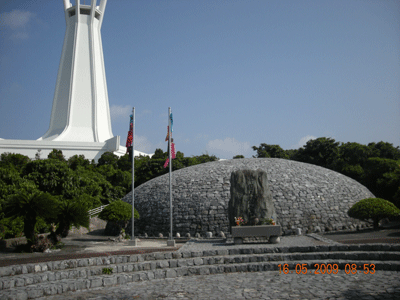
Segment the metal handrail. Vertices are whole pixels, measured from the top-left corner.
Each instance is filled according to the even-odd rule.
[[[107,205],[103,205],[101,206],[88,211],[89,216],[92,217],[92,216],[100,213],[104,208],[108,206],[108,203]]]

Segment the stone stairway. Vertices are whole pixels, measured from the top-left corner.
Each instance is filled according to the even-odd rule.
[[[73,291],[118,285],[131,282],[164,278],[222,273],[266,271],[295,272],[305,272],[305,266],[308,273],[315,273],[318,267],[320,274],[328,274],[333,270],[319,267],[331,265],[338,268],[340,272],[364,272],[364,263],[369,268],[369,272],[373,273],[372,264],[375,266],[374,270],[400,271],[400,244],[377,244],[347,245],[336,244],[330,245],[265,248],[261,247],[247,248],[239,247],[232,249],[210,250],[194,252],[184,251],[147,253],[143,254],[110,256],[76,259],[43,263],[0,267],[0,299],[31,299]],[[103,274],[103,269],[112,269],[112,274]],[[353,263],[357,268],[352,270]]]

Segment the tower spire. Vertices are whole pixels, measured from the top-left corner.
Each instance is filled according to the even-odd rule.
[[[66,30],[55,91],[49,129],[39,140],[90,142],[103,142],[113,137],[111,126],[108,96],[101,38],[101,28],[107,0],[100,0],[100,5],[96,6],[97,0],[91,0],[91,5],[82,5],[80,0],[76,0],[74,7],[69,0],[64,0],[64,6],[66,22]]]

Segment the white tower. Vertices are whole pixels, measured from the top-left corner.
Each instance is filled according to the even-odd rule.
[[[102,25],[107,0],[100,0],[100,5],[96,6],[97,0],[91,0],[91,5],[81,5],[79,0],[75,1],[77,5],[73,6],[69,0],[64,0],[64,5],[66,24],[66,30],[57,79],[49,129],[39,140],[86,142],[104,142],[113,137],[111,126],[107,88],[100,29]]]
[[[43,136],[36,140],[5,140],[0,138],[0,153],[6,152],[19,153],[34,158],[39,149],[44,159],[54,149],[62,150],[66,158],[82,154],[88,159],[93,159],[97,161],[104,152],[112,152],[119,156],[126,154],[126,148],[120,145],[120,137],[112,134],[102,44],[100,32],[104,15],[107,0],[91,0],[91,5],[82,5],[80,0],[75,0],[75,6],[71,4],[70,0],[63,0],[66,23],[66,30],[57,79],[49,129]],[[135,156],[148,154],[134,150]]]

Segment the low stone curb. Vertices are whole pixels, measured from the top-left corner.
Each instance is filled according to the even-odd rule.
[[[340,270],[345,269],[346,265],[356,263],[361,266],[365,264],[375,264],[375,270],[400,271],[400,245],[380,244],[367,244],[363,245],[333,245],[269,248],[241,248],[203,251],[161,252],[127,256],[114,256],[51,262],[39,264],[19,265],[0,268],[0,286],[1,294],[0,299],[32,299],[44,296],[64,293],[70,291],[103,287],[137,281],[165,278],[172,278],[184,276],[237,272],[272,271],[279,271],[283,264],[288,264],[289,269],[295,270],[297,264],[306,264],[309,270],[315,269],[314,264],[337,264]],[[103,267],[112,268],[115,274],[109,275],[102,275]]]

